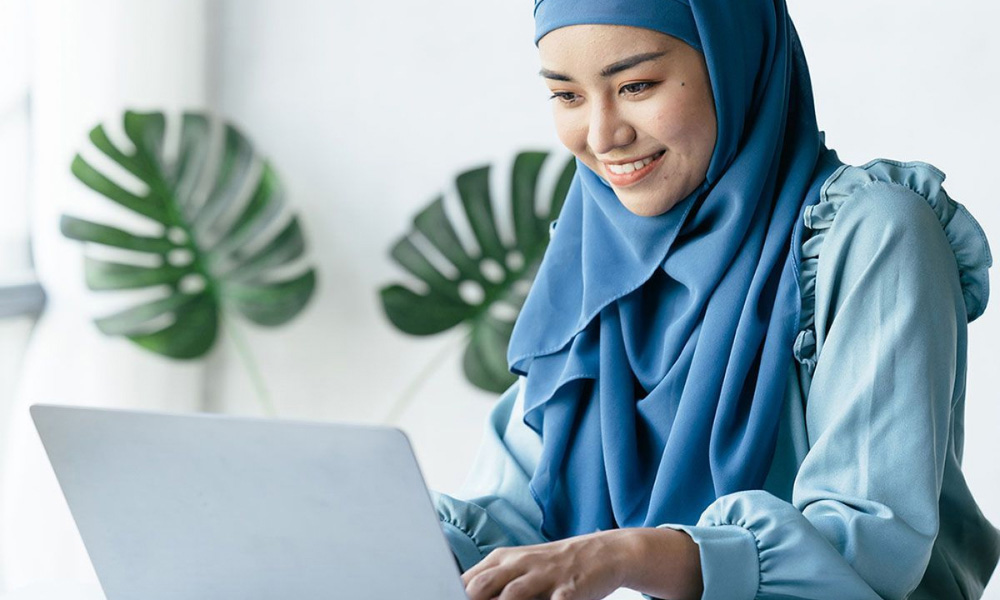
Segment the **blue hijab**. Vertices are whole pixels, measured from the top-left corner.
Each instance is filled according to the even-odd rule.
[[[557,27],[588,23],[644,27],[675,36],[703,53],[709,70],[718,121],[718,137],[704,184],[662,216],[640,217],[626,210],[606,182],[580,162],[539,272],[515,326],[507,355],[512,372],[526,376],[524,422],[542,436],[543,450],[529,487],[543,514],[542,532],[551,540],[616,527],[695,523],[706,506],[725,493],[761,488],[771,463],[800,310],[798,269],[803,209],[818,200],[820,186],[840,163],[818,132],[807,65],[783,0],[535,0],[536,41]]]

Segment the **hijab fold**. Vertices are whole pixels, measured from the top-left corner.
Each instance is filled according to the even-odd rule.
[[[816,121],[808,69],[783,0],[536,0],[536,42],[551,30],[568,25],[590,23],[645,27],[677,37],[704,53],[712,83],[719,133],[705,183],[662,216],[640,217],[625,208],[605,181],[579,161],[551,242],[513,332],[507,358],[512,372],[525,376],[525,423],[543,437],[543,451],[529,487],[543,514],[542,533],[551,540],[619,526],[654,526],[666,523],[694,524],[706,506],[723,494],[762,487],[771,462],[800,309],[797,268],[803,209],[818,200],[820,186],[839,164],[835,154],[825,148]]]

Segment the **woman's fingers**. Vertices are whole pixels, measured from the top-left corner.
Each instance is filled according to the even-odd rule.
[[[553,583],[539,574],[528,574],[515,578],[507,584],[499,596],[497,600],[534,600],[537,598],[542,598],[547,599]]]
[[[614,568],[608,566],[608,557],[613,555],[614,546],[609,546],[606,539],[597,534],[532,546],[498,548],[461,576],[470,600],[588,600],[606,597],[621,583]]]
[[[465,584],[465,590],[470,600],[488,600],[501,595],[507,584],[522,574],[519,570],[509,566],[498,566],[485,569],[471,577]]]

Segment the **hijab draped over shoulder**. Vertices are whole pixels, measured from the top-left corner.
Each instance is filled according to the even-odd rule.
[[[512,372],[524,376],[524,422],[543,437],[543,450],[529,487],[542,512],[542,533],[551,540],[616,527],[694,524],[705,507],[724,494],[762,487],[771,462],[799,316],[798,251],[802,210],[818,200],[820,186],[840,163],[818,132],[807,65],[783,0],[535,0],[536,41],[555,28],[577,24],[630,25],[675,36],[703,53],[708,67],[718,122],[718,137],[705,182],[688,197],[662,215],[644,218],[627,211],[604,180],[580,162],[539,272],[515,326],[507,356]]]

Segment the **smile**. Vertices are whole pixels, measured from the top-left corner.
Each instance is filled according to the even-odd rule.
[[[661,151],[650,156],[630,162],[619,164],[601,163],[604,165],[607,177],[612,184],[620,187],[633,184],[643,178],[654,169],[650,166],[658,162],[660,158],[664,155],[665,151]]]

